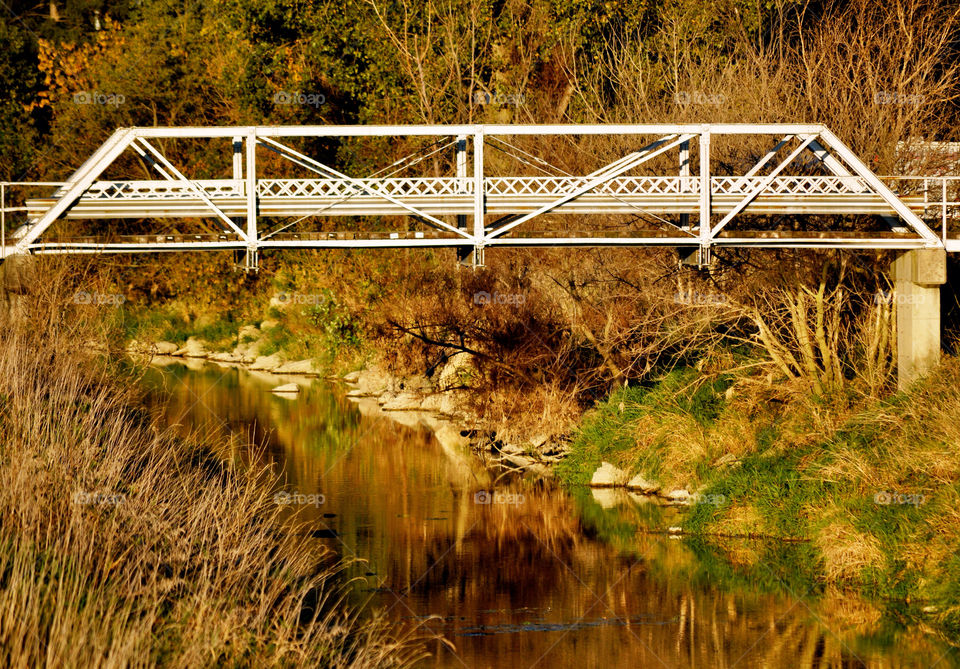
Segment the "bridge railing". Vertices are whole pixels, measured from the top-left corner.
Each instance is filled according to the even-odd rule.
[[[7,237],[10,232],[26,222],[28,209],[26,202],[32,191],[43,191],[37,195],[49,197],[52,188],[59,189],[67,182],[54,182],[0,181],[0,258],[2,260],[7,249]]]
[[[900,197],[935,231],[949,250],[960,251],[960,176],[880,176],[881,181]],[[258,179],[256,187],[260,197],[290,197],[315,195],[340,196],[354,192],[358,182],[377,181],[392,194],[401,198],[436,192],[439,201],[455,195],[472,196],[475,184],[472,179],[425,178],[376,180],[357,179],[352,186],[338,179],[296,180],[284,179]],[[49,200],[66,182],[0,181],[0,259],[8,248],[11,232],[27,221],[28,214],[37,212],[27,206],[27,200]],[[581,185],[587,177],[519,177],[483,176],[483,188],[486,196],[535,194],[542,191],[554,193],[572,191]],[[695,177],[659,176],[628,176],[615,178],[601,187],[599,193],[610,192],[614,194],[636,191],[656,192],[666,197],[698,194],[701,181]],[[159,195],[168,198],[186,198],[191,196],[177,181],[139,181],[117,182],[95,182],[87,192],[93,198],[104,201]],[[778,177],[767,184],[770,192],[787,194],[802,191],[811,179],[824,182],[838,192],[854,193],[860,190],[862,182],[859,177]],[[246,196],[246,183],[241,180],[222,179],[197,182],[211,198],[242,198]],[[744,177],[713,176],[710,181],[713,194],[739,193],[750,187],[749,179]]]
[[[950,236],[949,222],[960,221],[960,176],[910,176],[887,176],[879,177],[899,196],[922,195],[924,208],[921,217],[930,222],[939,221],[941,240],[946,244]]]

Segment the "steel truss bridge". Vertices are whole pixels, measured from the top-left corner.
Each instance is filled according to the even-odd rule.
[[[960,177],[925,176],[879,177],[825,126],[817,124],[699,124],[695,125],[523,125],[160,127],[119,129],[63,183],[0,182],[0,250],[3,256],[26,253],[62,254],[232,250],[243,256],[245,268],[256,269],[261,249],[456,247],[463,258],[482,265],[485,249],[493,247],[677,246],[703,265],[718,247],[909,249],[934,247],[960,252],[960,238],[949,237],[951,224],[960,216]],[[192,178],[169,158],[180,142],[191,142],[190,150],[218,156],[224,178]],[[367,158],[380,156],[383,169],[361,177],[348,175],[333,156],[348,143]],[[98,237],[76,233],[74,219],[113,220]],[[556,165],[558,155],[595,170],[575,175]],[[735,149],[748,169],[734,170],[729,155]],[[414,149],[405,158],[391,162],[396,146]]]

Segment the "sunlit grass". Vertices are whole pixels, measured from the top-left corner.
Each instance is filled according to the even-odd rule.
[[[279,480],[271,468],[248,469],[214,455],[224,446],[201,434],[189,439],[177,438],[146,411],[129,368],[90,356],[83,342],[97,333],[83,327],[89,315],[80,310],[63,319],[64,305],[54,289],[38,298],[30,318],[0,332],[0,536],[0,665],[13,667],[60,666],[304,666],[359,667],[408,666],[423,649],[411,636],[399,636],[376,614],[362,618],[344,606],[343,567],[327,549],[283,528],[272,496]]]

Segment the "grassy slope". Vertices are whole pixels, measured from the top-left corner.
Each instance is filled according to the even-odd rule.
[[[810,541],[801,551],[781,551],[774,542],[760,542],[749,551],[733,550],[707,535],[697,541],[704,553],[719,554],[747,579],[769,580],[775,573],[785,575],[799,587],[855,587],[869,596],[887,599],[899,617],[931,619],[952,638],[960,637],[960,421],[960,390],[954,382],[960,372],[960,359],[948,357],[932,375],[910,391],[882,401],[814,401],[802,392],[775,386],[737,384],[737,393],[727,400],[724,391],[731,381],[723,378],[701,379],[694,370],[676,370],[651,387],[620,389],[586,417],[574,443],[573,455],[559,466],[559,474],[568,484],[584,484],[602,459],[670,485],[685,486],[721,503],[697,503],[683,522],[687,530],[701,534],[757,534]]]
[[[238,344],[249,343],[250,338],[240,342],[239,329],[245,325],[257,325],[266,320],[276,321],[276,326],[262,333],[263,343],[260,349],[261,356],[281,353],[288,360],[310,359],[315,361],[320,372],[337,372],[356,368],[364,355],[364,345],[359,334],[359,324],[329,296],[325,301],[307,305],[291,304],[280,308],[263,306],[261,310],[242,314],[235,314],[229,311],[210,313],[203,318],[187,319],[172,304],[162,304],[128,311],[124,316],[125,337],[142,341],[168,341],[182,346],[189,338],[196,338],[205,342],[211,351],[232,351]]]

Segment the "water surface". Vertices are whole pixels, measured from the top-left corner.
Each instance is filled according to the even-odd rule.
[[[155,397],[166,400],[165,419],[182,430],[211,430],[227,444],[264,443],[263,458],[282,468],[288,483],[275,499],[286,507],[292,526],[339,554],[365,560],[351,567],[353,603],[380,606],[397,626],[420,622],[445,636],[455,648],[436,643],[425,666],[483,668],[590,667],[954,667],[955,654],[919,632],[900,629],[877,606],[845,593],[831,592],[791,578],[775,567],[754,566],[752,578],[738,578],[734,565],[756,552],[749,542],[727,547],[722,560],[693,541],[650,531],[671,526],[679,510],[659,507],[638,498],[597,499],[588,491],[566,492],[553,486],[489,472],[475,456],[443,445],[424,427],[400,425],[383,414],[348,401],[339,387],[317,380],[292,399],[273,395],[268,390],[289,379],[198,363],[191,369],[178,363],[149,371],[145,380]]]

